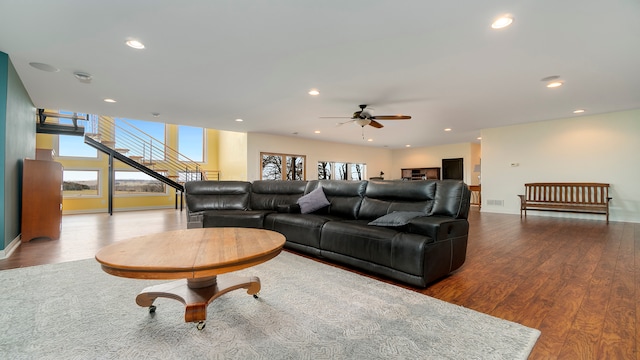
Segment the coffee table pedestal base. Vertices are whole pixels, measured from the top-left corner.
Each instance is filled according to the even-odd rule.
[[[199,329],[203,328],[206,317],[208,305],[214,300],[225,293],[242,288],[247,289],[247,293],[256,297],[260,289],[260,281],[258,277],[241,277],[230,274],[226,274],[220,277],[215,276],[195,279],[179,280],[163,284],[151,286],[144,289],[136,298],[136,303],[140,306],[153,308],[153,302],[160,297],[175,299],[181,302],[185,305],[185,322],[200,322]]]

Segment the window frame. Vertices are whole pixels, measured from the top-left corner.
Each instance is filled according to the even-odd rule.
[[[114,169],[113,179],[114,183],[114,187],[113,192],[114,197],[124,198],[139,197],[150,197],[165,196],[169,195],[169,188],[171,187],[159,180],[154,179],[150,176],[142,172],[137,170],[123,169]],[[148,176],[154,180],[160,182],[164,188],[164,192],[142,193],[119,193],[116,189],[116,181],[117,183],[116,174],[116,173],[123,173],[138,173],[143,174]],[[159,174],[165,176],[168,175],[164,172],[159,172]]]
[[[63,189],[62,193],[63,195],[63,199],[89,199],[102,198],[102,168],[91,168],[84,167],[80,168],[63,168]],[[78,172],[80,171],[93,172],[97,172],[97,182],[96,186],[97,194],[86,195],[70,194],[65,194],[64,187],[64,173],[68,171],[74,171]]]
[[[329,179],[341,180],[354,181],[362,181],[367,179],[367,164],[360,162],[327,161],[318,161],[317,166],[318,170],[322,168],[329,168]],[[363,179],[355,179],[353,176],[354,166],[361,166],[362,168],[360,175]],[[343,167],[346,168],[345,172],[346,178],[342,179],[342,174],[338,179],[339,171],[339,167]],[[323,180],[320,178],[321,174],[320,171],[318,171],[318,179]]]
[[[277,153],[269,152],[260,152],[260,157],[259,161],[260,165],[260,180],[281,180],[285,181],[298,180],[306,180],[306,155],[292,154]],[[280,174],[280,179],[266,179],[264,176],[264,164],[263,160],[265,156],[272,156],[280,158],[281,169]],[[302,163],[300,169],[301,178],[296,178],[295,176],[290,179],[289,180],[288,176],[290,172],[289,158],[293,158],[300,159]]]

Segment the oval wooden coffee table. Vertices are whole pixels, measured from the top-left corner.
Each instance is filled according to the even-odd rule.
[[[114,243],[99,250],[95,257],[105,272],[116,276],[139,279],[182,279],[173,282],[147,287],[136,298],[136,304],[149,308],[150,312],[155,312],[154,300],[159,297],[175,299],[185,304],[185,322],[198,322],[198,330],[205,327],[207,306],[215,299],[230,291],[242,288],[247,289],[247,293],[256,297],[260,289],[260,279],[256,277],[240,277],[232,274],[218,275],[250,267],[264,262],[277,256],[281,251],[285,242],[285,237],[279,233],[267,230],[248,228],[202,228],[165,232],[138,237]]]

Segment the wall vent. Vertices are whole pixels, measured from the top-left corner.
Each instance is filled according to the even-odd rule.
[[[487,205],[490,206],[504,206],[504,200],[494,200],[488,199],[487,201]]]

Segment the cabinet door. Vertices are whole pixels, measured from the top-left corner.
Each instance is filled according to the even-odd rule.
[[[22,218],[21,225],[22,241],[27,241],[39,237],[45,237],[53,239],[59,239],[61,230],[62,206],[62,192],[63,170],[61,164],[53,161],[35,160],[25,159],[23,167],[22,210]]]

